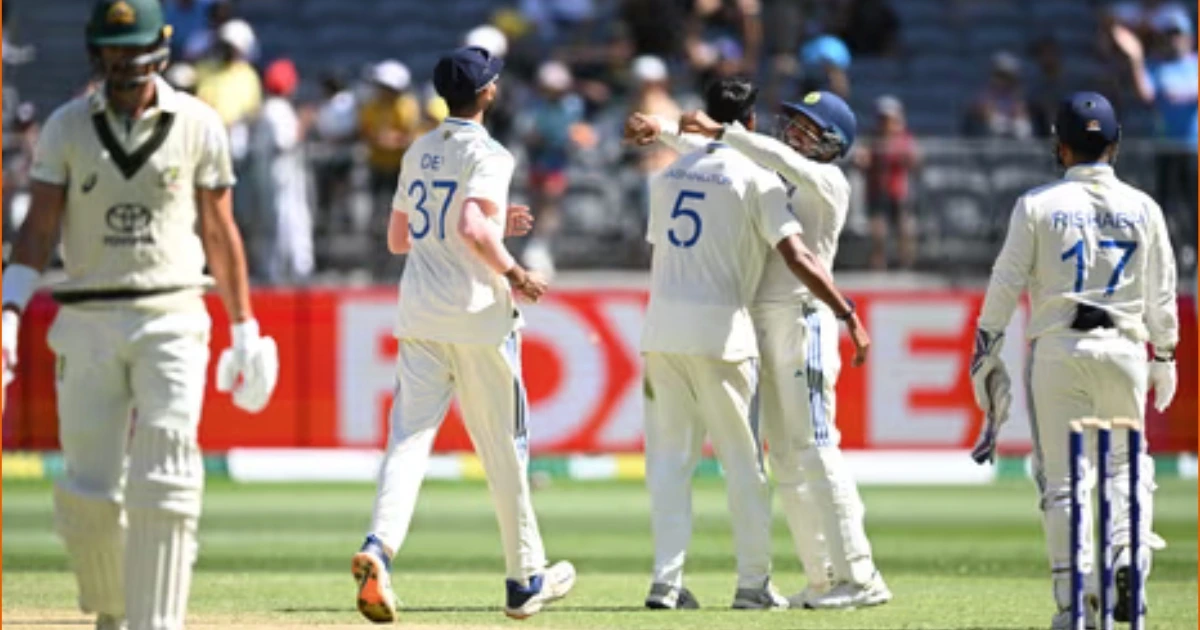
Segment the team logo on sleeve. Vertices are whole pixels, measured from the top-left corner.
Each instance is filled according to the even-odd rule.
[[[137,204],[126,203],[113,206],[105,213],[105,222],[110,231],[104,238],[104,244],[111,246],[125,246],[152,245],[156,242],[150,232],[150,228],[153,218],[152,211],[147,207]]]

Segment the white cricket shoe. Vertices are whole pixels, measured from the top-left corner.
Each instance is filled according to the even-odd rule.
[[[768,579],[761,588],[738,588],[735,593],[735,597],[732,605],[732,609],[747,610],[780,609],[787,609],[789,605],[788,599],[778,593]]]
[[[513,579],[506,580],[506,589],[507,599],[505,613],[510,618],[523,620],[541,611],[544,606],[566,596],[573,587],[576,577],[575,567],[569,562],[560,561],[539,574],[530,578],[525,586]]]
[[[105,614],[101,614],[96,617],[95,630],[127,630],[128,626],[125,618]]]
[[[808,585],[802,590],[789,597],[788,598],[790,608],[805,608],[809,600],[822,596],[827,593],[832,589],[832,582],[822,582]]]
[[[816,609],[843,609],[856,608],[880,605],[886,603],[892,599],[892,595],[879,572],[876,572],[866,584],[857,584],[849,582],[843,582],[836,584],[825,593],[811,598],[804,603],[806,607]]]
[[[368,537],[360,551],[352,557],[352,573],[358,585],[357,608],[364,617],[375,623],[394,623],[396,616],[397,600],[390,583],[390,561],[380,541],[372,535]]]

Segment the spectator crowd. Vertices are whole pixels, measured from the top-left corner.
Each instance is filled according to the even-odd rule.
[[[758,79],[766,108],[817,89],[853,96],[856,61],[902,59],[909,53],[897,0],[511,0],[498,4],[486,23],[463,29],[459,43],[480,46],[507,62],[499,101],[487,120],[491,133],[519,157],[516,197],[532,206],[536,227],[520,247],[526,265],[550,273],[571,245],[568,226],[581,226],[600,243],[641,233],[645,176],[667,166],[675,156],[663,146],[637,152],[619,144],[619,123],[633,111],[672,116],[699,105],[701,88],[712,79],[739,74]],[[441,123],[447,107],[422,78],[431,69],[407,67],[402,59],[381,58],[357,68],[324,68],[304,77],[286,51],[264,47],[238,7],[257,0],[163,0],[174,33],[167,82],[212,104],[228,127],[240,183],[236,192],[238,220],[250,243],[252,274],[263,283],[303,283],[321,270],[365,266],[378,271],[392,265],[381,243],[403,154],[416,137]],[[1100,90],[1125,109],[1143,108],[1154,116],[1156,136],[1170,145],[1155,165],[1161,202],[1196,219],[1197,62],[1192,9],[1173,0],[1132,0],[1110,3],[1078,1],[1096,11],[1095,74],[1081,76],[1065,72],[1062,45],[1052,33],[1035,38],[1027,50],[998,47],[977,74],[986,79],[965,86],[959,132],[966,138],[1046,139],[1058,97],[1082,86]],[[922,235],[916,182],[923,164],[921,143],[909,128],[908,105],[899,94],[881,94],[858,112],[863,138],[845,166],[862,174],[869,268],[915,268]],[[20,223],[24,206],[21,181],[40,115],[4,85],[5,227]],[[36,57],[36,48],[9,40],[9,2],[5,2],[4,65],[25,65]],[[989,0],[946,0],[958,9]],[[589,189],[607,202],[588,203]],[[606,173],[598,185],[588,173]]]

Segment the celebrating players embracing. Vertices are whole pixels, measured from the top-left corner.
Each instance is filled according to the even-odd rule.
[[[683,565],[691,529],[690,482],[706,434],[710,436],[727,478],[738,568],[734,608],[786,607],[788,603],[770,585],[770,503],[752,399],[757,389],[759,346],[750,309],[769,259],[793,279],[797,279],[839,319],[847,322],[857,349],[856,364],[864,361],[869,340],[850,303],[838,292],[819,258],[803,242],[801,225],[788,210],[787,193],[780,178],[722,142],[714,142],[684,155],[651,181],[649,241],[654,244],[650,297],[642,343],[646,366],[646,473],[652,501],[652,521],[656,552],[654,578],[647,605],[654,608],[681,608],[695,602],[683,585]],[[742,79],[725,79],[708,87],[705,109],[713,119],[745,134],[753,130],[756,89]]]

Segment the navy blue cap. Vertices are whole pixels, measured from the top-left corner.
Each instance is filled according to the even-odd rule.
[[[806,116],[827,132],[832,132],[838,136],[841,144],[840,156],[845,156],[855,140],[857,124],[855,115],[847,103],[838,95],[825,91],[810,92],[799,102],[786,102],[782,104],[785,111],[802,114]]]
[[[492,55],[481,47],[469,46],[457,49],[440,59],[434,69],[433,83],[438,95],[450,103],[460,103],[472,100],[480,90],[496,79],[503,67],[503,59]]]
[[[1073,149],[1092,153],[1101,151],[1109,145],[1119,140],[1121,131],[1116,114],[1110,102],[1103,96],[1094,92],[1078,92],[1062,100],[1057,112],[1054,128],[1056,137],[1065,145]]]

